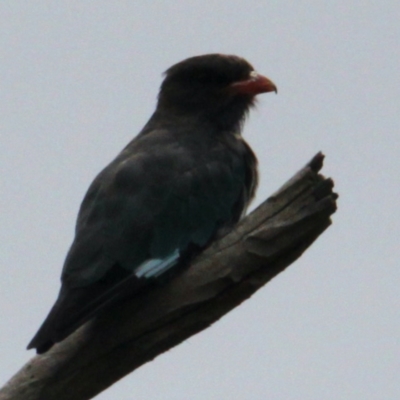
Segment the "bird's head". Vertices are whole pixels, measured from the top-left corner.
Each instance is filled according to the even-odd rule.
[[[251,64],[242,58],[230,55],[210,54],[188,58],[174,65],[165,72],[165,78],[160,89],[158,107],[170,112],[186,116],[191,115],[208,119],[222,127],[228,128],[241,122],[255,102],[255,96],[261,93],[277,91],[275,84],[267,78],[257,73]]]

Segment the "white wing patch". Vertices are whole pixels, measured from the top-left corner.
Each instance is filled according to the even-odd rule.
[[[176,265],[180,254],[179,249],[175,249],[173,253],[162,259],[152,259],[148,260],[143,263],[136,269],[135,274],[138,278],[142,278],[142,277],[146,278],[157,277],[161,275],[168,270]]]

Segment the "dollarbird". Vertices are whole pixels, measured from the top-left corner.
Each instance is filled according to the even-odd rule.
[[[75,237],[67,255],[62,271],[60,292],[47,317],[29,344],[28,349],[35,348],[38,354],[43,353],[67,337],[83,324],[126,299],[153,288],[155,282],[160,282],[217,238],[229,231],[244,214],[255,193],[258,177],[256,156],[241,135],[243,123],[258,94],[277,90],[273,82],[255,71],[252,65],[244,59],[233,55],[207,54],[186,59],[169,68],[161,85],[155,112],[140,132],[92,182],[81,204],[76,224]]]

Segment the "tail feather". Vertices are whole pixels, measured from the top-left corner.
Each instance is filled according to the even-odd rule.
[[[161,275],[165,274],[178,263],[179,252],[177,250],[164,259],[152,259],[145,262],[133,273],[115,265],[104,278],[88,286],[71,289],[63,284],[56,302],[38,331],[28,345],[27,349],[36,348],[37,353],[41,354],[49,350],[54,344],[63,340],[85,323],[100,313],[121,301],[136,295],[150,287]]]
[[[143,291],[151,285],[151,279],[140,279],[133,275],[131,275],[123,281],[106,291],[102,293],[97,284],[84,288],[67,289],[63,287],[56,302],[50,311],[47,317],[27,347],[29,349],[36,348],[37,354],[42,354],[51,348],[54,344],[63,340],[85,323],[102,312],[121,300],[131,297]]]

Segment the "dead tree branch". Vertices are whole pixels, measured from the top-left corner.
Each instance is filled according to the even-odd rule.
[[[121,378],[155,357],[209,326],[249,297],[298,258],[331,223],[330,216],[335,212],[337,195],[332,192],[333,182],[318,173],[322,167],[323,155],[318,153],[313,159],[279,190],[242,221],[233,231],[213,244],[191,263],[190,267],[167,283],[150,292],[125,303],[118,308],[85,325],[63,342],[53,347],[48,353],[32,358],[0,391],[0,400],[84,400],[92,398]]]

